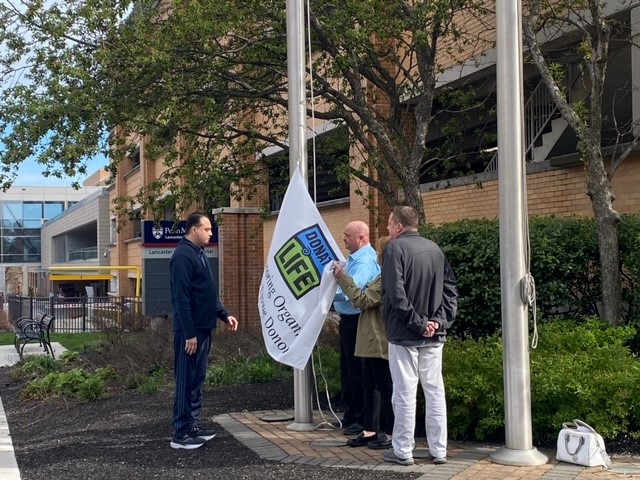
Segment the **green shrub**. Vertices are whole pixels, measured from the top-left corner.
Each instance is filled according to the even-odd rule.
[[[152,394],[161,390],[167,384],[167,373],[164,367],[160,365],[154,365],[146,374],[138,373],[134,373],[127,376],[124,380],[123,387],[129,389],[137,389],[146,394]]]
[[[501,307],[498,222],[493,220],[480,220],[476,221],[464,220],[436,227],[429,227],[425,236],[434,240],[443,250],[456,275],[458,283],[459,301],[457,317],[450,331],[451,335],[463,338],[470,336],[475,338],[493,334],[500,326]]]
[[[599,320],[590,320],[583,324],[572,322],[555,322],[543,327],[544,338],[538,349],[531,352],[532,395],[534,431],[542,441],[553,441],[563,422],[577,417],[588,423],[606,438],[612,439],[624,433],[640,439],[640,361],[630,351],[626,344],[636,333],[634,326],[611,327]]]
[[[19,362],[12,372],[12,376],[14,379],[31,378],[44,375],[49,372],[57,372],[63,370],[63,363],[61,360],[55,359],[47,355],[29,355]]]
[[[285,378],[290,375],[291,369],[271,359],[270,357],[264,355],[250,359],[244,357],[238,356],[228,358],[220,363],[214,363],[209,366],[205,382],[205,387],[246,383],[260,383]]]
[[[531,263],[531,271],[536,283],[538,318],[545,322],[560,318],[573,318],[577,320],[598,315],[598,305],[601,299],[600,280],[600,262],[596,227],[593,219],[577,217],[564,218],[544,217],[534,217],[529,220]],[[434,241],[443,249],[458,279],[459,303],[457,318],[450,331],[451,335],[460,338],[472,337],[477,338],[492,335],[501,328],[501,311],[499,229],[498,220],[465,220],[436,227],[428,226],[423,233]],[[625,323],[640,323],[640,215],[623,215],[619,231],[619,239]],[[640,351],[640,339],[637,339],[637,351]]]
[[[447,397],[449,433],[452,438],[465,439],[498,439],[504,422],[504,400],[502,356],[503,352],[501,337],[495,336],[485,339],[472,339],[460,340],[452,339],[445,345],[443,355],[443,366]]]
[[[592,219],[577,217],[564,218],[546,217],[537,217],[530,220],[529,224],[531,235],[531,271],[535,279],[537,294],[537,305],[542,318],[550,319],[559,315],[564,318],[568,316],[581,317],[598,314],[597,303],[600,297],[600,265],[596,225]]]
[[[316,382],[319,392],[327,391],[331,399],[335,397],[341,392],[340,370],[340,356],[339,351],[332,347],[323,347],[315,348],[313,354]]]
[[[633,438],[640,438],[640,362],[627,346],[629,339],[636,335],[635,326],[612,327],[599,320],[590,319],[583,322],[559,321],[541,325],[539,329],[540,340],[537,349],[530,351],[532,418],[534,439],[548,445],[555,440],[563,422],[578,418],[588,423],[607,439],[613,439],[625,433]],[[449,431],[452,438],[486,440],[502,439],[504,434],[504,401],[502,340],[498,334],[484,340],[449,340],[444,351],[444,370],[449,416]]]
[[[62,353],[59,358],[61,362],[65,364],[66,365],[77,363],[80,361],[80,355],[78,351],[75,351],[69,350]]]
[[[87,401],[94,401],[100,399],[102,396],[105,388],[105,384],[104,380],[97,375],[92,375],[85,378],[84,381],[79,384],[77,390],[77,395],[81,398]]]
[[[31,380],[21,392],[21,395],[26,398],[39,399],[43,399],[54,396],[58,396],[68,398],[80,398],[88,401],[92,401],[101,397],[104,391],[105,383],[105,371],[98,371],[95,373],[88,373],[82,369],[78,368],[74,368],[65,372],[51,372],[42,377]]]
[[[623,299],[628,307],[628,318],[636,324],[640,324],[640,215],[624,215],[619,228],[620,236],[619,241],[620,259],[623,266],[622,270],[623,282]],[[640,352],[640,344],[635,352]]]
[[[248,362],[247,363],[244,370],[244,375],[248,383],[263,383],[275,379],[282,378],[283,368],[276,362],[274,362],[270,357],[262,356]]]

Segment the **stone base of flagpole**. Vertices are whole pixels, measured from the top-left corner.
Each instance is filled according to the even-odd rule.
[[[491,461],[498,464],[509,466],[538,466],[546,464],[548,461],[548,457],[535,448],[528,450],[522,450],[510,449],[506,447],[502,447],[501,449],[490,455]]]

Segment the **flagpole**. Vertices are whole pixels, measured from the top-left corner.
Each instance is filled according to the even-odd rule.
[[[527,306],[521,295],[521,286],[526,274],[524,224],[528,220],[525,216],[524,166],[523,99],[521,0],[496,0],[496,42],[497,58],[496,67],[497,89],[498,151],[500,257],[503,342],[503,361],[505,408],[505,430],[506,446],[491,455],[491,460],[502,465],[527,466],[544,465],[548,458],[532,446],[531,396],[528,339]]]
[[[304,33],[303,0],[287,0],[286,4],[287,32],[287,56],[289,87],[288,94],[289,126],[289,162],[290,178],[298,167],[307,187],[308,183],[308,170],[306,136],[306,107]],[[288,425],[287,429],[299,431],[309,431],[313,429],[312,417],[311,388],[312,370],[310,360],[304,370],[294,369],[294,423]]]

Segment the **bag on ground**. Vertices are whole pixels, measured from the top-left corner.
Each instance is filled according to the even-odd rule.
[[[611,467],[612,463],[606,451],[603,439],[594,429],[584,422],[575,419],[571,422],[565,422],[558,436],[556,458],[557,460],[589,467],[602,466],[606,469]]]

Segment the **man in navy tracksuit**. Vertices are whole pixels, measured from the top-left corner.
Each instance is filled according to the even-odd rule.
[[[176,388],[173,416],[174,435],[169,446],[176,449],[196,449],[215,436],[215,431],[201,428],[198,424],[202,403],[202,390],[207,370],[212,330],[216,328],[218,318],[225,322],[233,332],[237,329],[238,323],[236,317],[230,316],[218,299],[217,290],[208,259],[204,252],[204,248],[209,242],[212,232],[211,223],[207,216],[201,213],[193,213],[187,219],[184,238],[180,241],[170,260],[171,299],[173,310],[174,350],[174,364]]]

